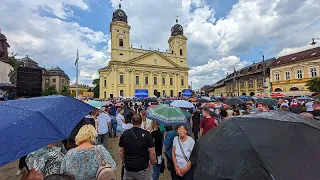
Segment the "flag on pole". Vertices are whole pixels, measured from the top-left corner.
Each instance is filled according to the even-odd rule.
[[[77,66],[79,58],[78,49],[77,47],[77,55],[75,63],[75,66]]]

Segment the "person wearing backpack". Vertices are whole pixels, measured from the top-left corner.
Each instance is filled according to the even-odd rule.
[[[132,115],[132,121],[133,127],[123,132],[120,138],[119,145],[119,154],[121,159],[123,163],[124,168],[123,179],[126,180],[136,179],[139,180],[152,180],[152,166],[150,165],[154,165],[157,163],[156,156],[155,148],[152,136],[147,130],[141,129],[142,119],[139,114]]]
[[[171,178],[174,180],[192,180],[193,176],[190,158],[191,153],[195,144],[195,142],[191,137],[187,135],[188,131],[187,127],[185,126],[178,126],[178,132],[179,136],[177,136],[174,138],[172,150],[172,158],[176,174]]]
[[[69,150],[67,154],[64,157],[61,166],[60,173],[69,173],[75,176],[76,180],[88,179],[107,180],[115,180],[115,176],[116,164],[112,158],[110,154],[104,146],[100,145],[92,145],[98,134],[96,130],[92,125],[84,125],[79,131],[75,139],[77,147]]]

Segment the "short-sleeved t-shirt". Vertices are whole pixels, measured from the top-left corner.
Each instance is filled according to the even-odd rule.
[[[183,168],[187,167],[187,162],[183,155],[178,141],[179,136],[174,137],[173,146],[175,146],[175,153],[177,161],[177,164],[179,168]],[[192,138],[188,136],[188,139],[184,142],[180,141],[181,143],[182,148],[186,157],[189,159],[192,152],[193,148],[195,144],[195,142]]]
[[[102,113],[101,112],[97,118],[98,120],[98,134],[106,134],[108,131],[108,123],[111,122],[111,119],[108,114]]]
[[[216,118],[211,117],[209,118],[203,118],[200,123],[200,128],[203,129],[203,135],[207,133],[208,131],[216,126],[215,119]]]
[[[155,147],[154,146],[152,135],[147,131],[140,128],[134,127],[130,129],[125,131],[124,131],[120,138],[119,145],[119,147],[123,147],[124,149],[125,168],[128,171],[138,172],[148,168],[149,162],[149,148]],[[134,132],[138,139],[138,140],[135,139],[132,133],[132,131]]]
[[[124,117],[122,114],[117,114],[116,118],[117,122],[118,125],[121,126],[122,126]]]

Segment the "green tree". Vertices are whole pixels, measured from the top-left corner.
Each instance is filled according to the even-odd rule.
[[[93,84],[96,86],[93,88],[94,95],[94,98],[99,98],[100,84],[99,86],[100,80],[101,79],[94,79],[92,83]]]
[[[319,92],[320,90],[320,78],[316,77],[317,78],[314,78],[306,83],[307,89],[312,92]]]
[[[42,90],[42,96],[46,96],[58,94],[57,89],[56,91],[55,86],[49,86],[49,84],[46,84],[45,88],[46,89]]]
[[[64,96],[70,96],[70,92],[68,86],[63,86],[61,91],[60,94]]]

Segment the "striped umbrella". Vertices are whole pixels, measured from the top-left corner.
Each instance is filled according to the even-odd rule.
[[[188,120],[185,114],[180,108],[166,104],[162,104],[151,108],[149,108],[146,110],[147,118],[155,121],[166,126],[179,125],[186,125],[188,124]]]

